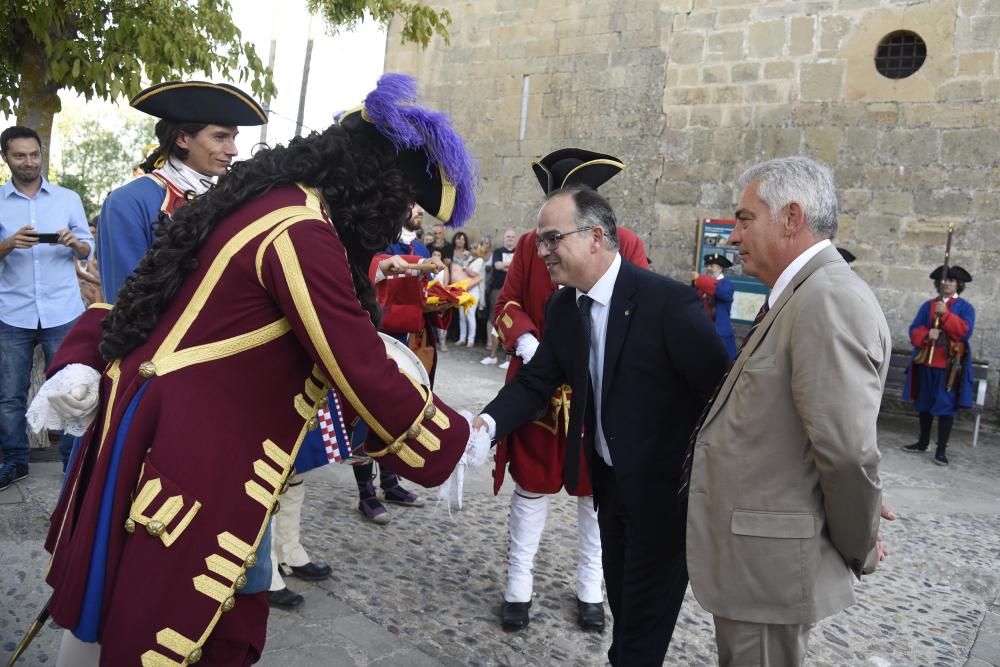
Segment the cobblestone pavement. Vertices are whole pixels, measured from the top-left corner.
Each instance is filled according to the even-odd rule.
[[[312,557],[335,565],[334,578],[316,585],[290,579],[287,585],[307,598],[297,612],[273,612],[262,665],[455,666],[603,665],[611,634],[581,633],[574,624],[575,507],[566,495],[555,498],[536,564],[535,594],[530,627],[518,633],[501,632],[497,620],[505,580],[506,530],[510,483],[494,498],[488,466],[473,472],[466,481],[464,508],[449,512],[426,490],[421,494],[430,501],[425,508],[390,508],[392,520],[386,527],[366,523],[358,513],[354,479],[348,466],[332,465],[308,475],[303,542]],[[884,420],[880,434],[887,501],[900,517],[882,529],[892,555],[876,574],[857,585],[858,603],[845,612],[820,623],[813,634],[807,664],[820,666],[1000,665],[1000,436],[984,435],[977,450],[969,447],[970,435],[956,431],[948,469],[933,465],[929,456],[904,455],[898,447],[913,441],[914,420]],[[0,660],[5,661],[48,594],[42,578],[48,559],[41,546],[60,478],[56,464],[34,464],[31,476],[0,495],[0,558],[7,574],[0,588]],[[441,355],[438,392],[454,405],[475,411],[489,400],[502,383],[503,370],[477,364],[483,351],[460,349]],[[712,618],[701,610],[689,591],[667,659],[671,665],[714,665]],[[53,664],[59,633],[46,628],[28,651],[24,664]]]

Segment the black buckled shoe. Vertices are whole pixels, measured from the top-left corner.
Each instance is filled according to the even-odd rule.
[[[603,631],[605,626],[605,616],[603,603],[592,603],[584,602],[578,598],[577,600],[578,614],[578,624],[582,629],[587,630]]]
[[[504,630],[513,631],[521,630],[529,625],[529,610],[531,605],[531,601],[525,602],[509,602],[504,599],[501,612],[501,624]]]
[[[901,447],[901,450],[905,452],[918,454],[927,452],[928,448],[928,444],[918,442],[912,444]]]
[[[946,456],[944,447],[938,447],[935,453],[934,457],[934,461],[935,465],[946,466],[949,464]]]
[[[319,564],[310,562],[302,566],[288,566],[283,564],[282,572],[305,581],[319,581],[324,580],[330,577],[332,573],[332,567],[327,564]]]
[[[276,608],[288,611],[294,610],[304,602],[303,596],[291,591],[287,587],[276,591],[268,591],[268,603],[270,607]]]

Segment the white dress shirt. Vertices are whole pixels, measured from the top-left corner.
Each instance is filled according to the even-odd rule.
[[[585,294],[593,300],[590,316],[592,325],[589,368],[593,391],[593,397],[596,421],[595,438],[595,448],[608,467],[612,465],[611,455],[604,435],[601,414],[601,404],[603,372],[608,319],[612,294],[621,266],[621,256],[616,254],[612,263],[608,269],[586,294],[577,289],[577,302]]]
[[[828,246],[832,245],[830,239],[824,239],[811,246],[802,253],[786,267],[784,271],[780,274],[771,291],[768,297],[768,308],[773,307],[783,291],[802,268],[817,254]]]

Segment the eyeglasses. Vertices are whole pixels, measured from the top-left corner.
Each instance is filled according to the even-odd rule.
[[[552,252],[557,248],[562,239],[567,236],[581,232],[588,231],[595,228],[595,226],[584,226],[568,232],[557,232],[536,236],[535,241],[536,249],[544,245],[547,251]]]

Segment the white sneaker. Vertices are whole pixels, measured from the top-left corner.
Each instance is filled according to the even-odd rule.
[[[479,362],[483,365],[495,365],[498,363],[496,357],[489,357],[489,356],[484,358]]]
[[[506,370],[509,366],[509,359],[504,362],[497,367],[500,369]]]
[[[467,347],[471,348],[475,346],[475,342],[473,340],[469,340],[467,344]]]

